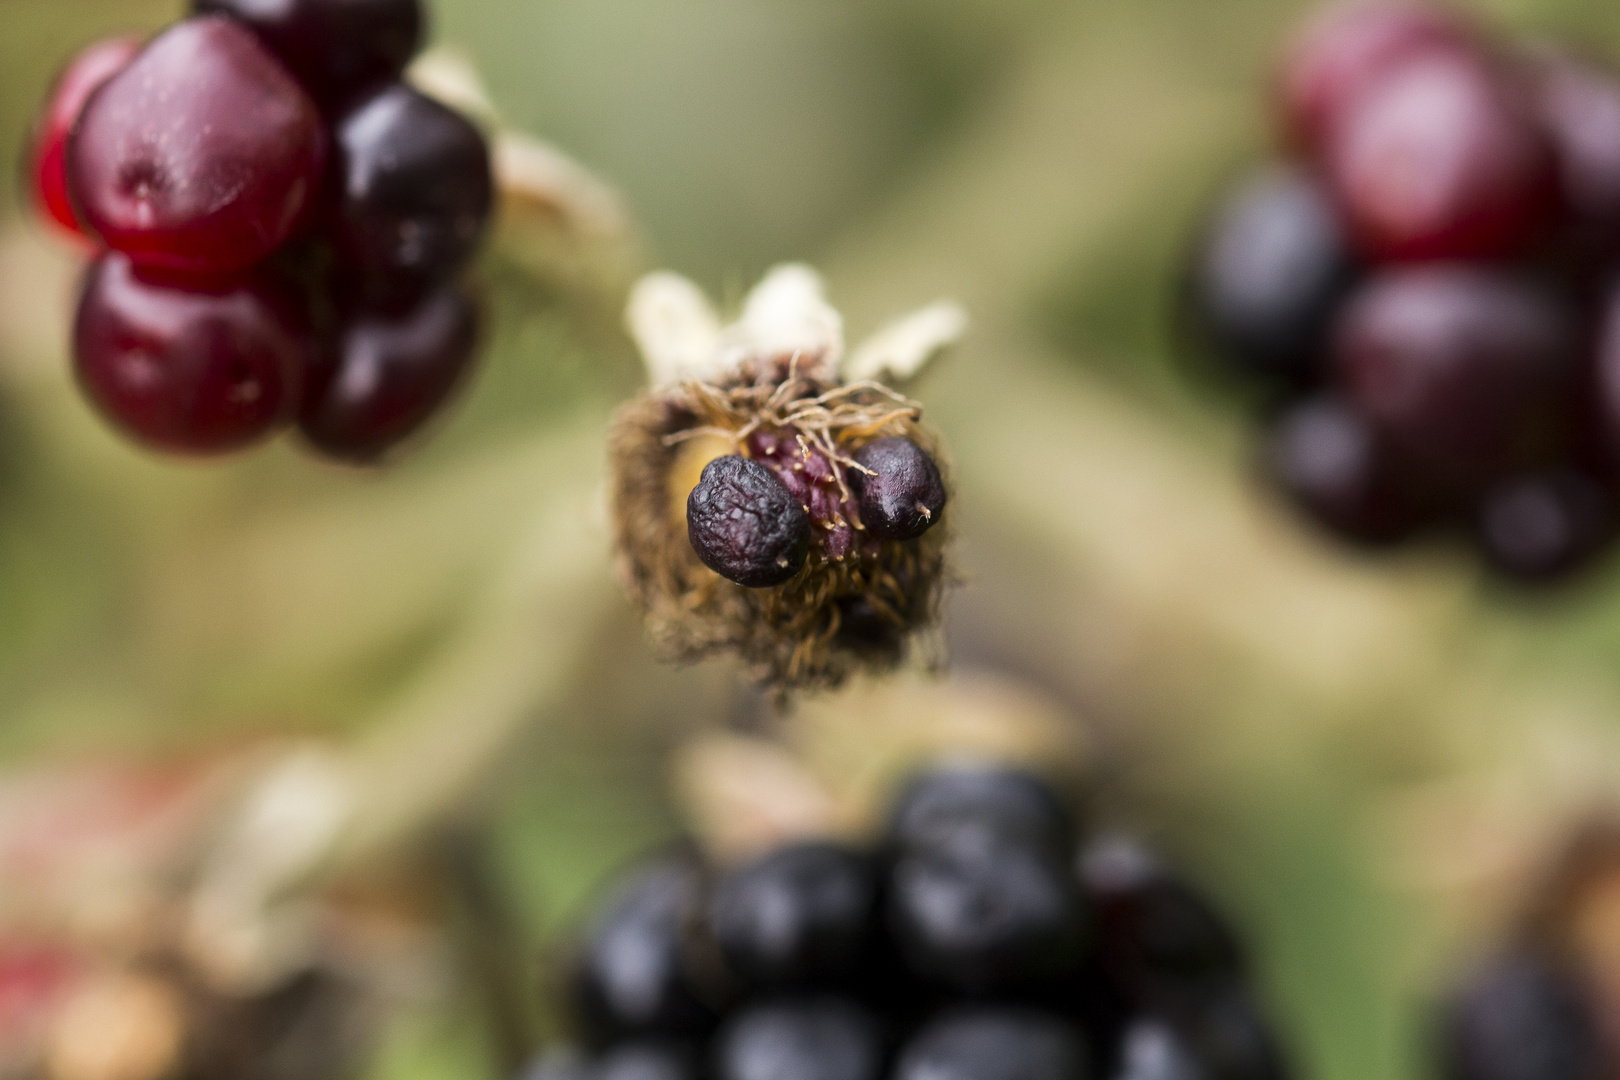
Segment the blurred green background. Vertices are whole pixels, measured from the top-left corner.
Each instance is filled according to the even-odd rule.
[[[1267,61],[1307,5],[1266,0],[434,0],[434,37],[474,57],[507,121],[557,143],[624,193],[653,263],[684,272],[730,302],[774,262],[802,258],[822,266],[856,336],[906,308],[948,294],[967,304],[976,332],[918,391],[957,457],[966,586],[952,610],[957,660],[1027,674],[1094,728],[1102,812],[1145,828],[1203,876],[1253,937],[1262,983],[1307,1078],[1377,1080],[1424,1076],[1421,1003],[1502,897],[1479,901],[1587,799],[1613,790],[1620,677],[1620,577],[1610,568],[1552,596],[1529,597],[1488,584],[1445,542],[1371,566],[1316,538],[1248,490],[1241,418],[1177,376],[1167,310],[1182,247],[1201,207],[1233,169],[1267,151]],[[154,461],[108,435],[73,394],[63,352],[76,257],[26,223],[14,170],[4,170],[0,258],[0,763],[82,753],[166,754],[270,731],[370,736],[413,709],[415,679],[480,643],[490,598],[542,503],[594,521],[605,417],[641,377],[613,313],[618,296],[582,298],[491,258],[492,341],[480,378],[432,443],[379,476],[327,468],[283,444],[219,464]],[[608,867],[678,827],[661,770],[677,739],[746,707],[722,673],[659,668],[597,554],[583,562],[601,619],[558,605],[524,643],[567,659],[515,751],[469,786],[533,943],[569,919]],[[0,154],[13,161],[55,65],[97,34],[160,25],[178,14],[176,0],[6,0],[0,47]],[[375,1069],[380,1078],[485,1076],[490,1057],[468,1004],[396,1031]],[[1620,57],[1620,8],[1597,0],[1501,0],[1491,16]]]

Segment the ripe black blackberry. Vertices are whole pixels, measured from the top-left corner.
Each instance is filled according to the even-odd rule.
[[[79,331],[74,347],[84,389],[112,425],[139,442],[173,453],[215,453],[242,447],[302,418],[309,448],[337,460],[374,462],[442,406],[474,351],[472,307],[453,288],[483,233],[493,199],[489,150],[483,135],[465,119],[400,81],[421,37],[420,0],[192,0],[192,15],[145,43],[122,38],[94,45],[71,60],[44,108],[30,159],[39,207],[53,222],[110,251],[98,267],[127,265],[141,284],[142,325],[126,310],[130,332],[118,337]],[[319,357],[303,370],[264,377],[264,333],[226,333],[248,316],[223,309],[219,297],[243,295],[295,249],[325,249],[329,257],[308,259],[300,311],[283,321],[300,329],[281,350]],[[149,339],[185,353],[184,377],[157,378],[148,372]],[[88,277],[80,312],[105,308],[104,272]],[[340,283],[345,316],[340,320],[317,318]],[[208,398],[220,386],[230,391],[223,403]]]
[[[1267,409],[1267,477],[1332,533],[1360,545],[1389,545],[1436,524],[1473,538],[1497,573],[1529,583],[1559,579],[1588,565],[1609,546],[1620,467],[1620,420],[1603,294],[1620,268],[1620,143],[1620,74],[1598,63],[1498,39],[1445,6],[1378,1],[1337,6],[1300,36],[1281,66],[1279,113],[1290,161],[1242,181],[1212,215],[1192,259],[1185,315],[1227,374],[1247,383]]]
[[[549,1057],[536,1074],[546,1080],[621,1080],[630,1061],[650,1080],[882,1080],[1283,1080],[1287,1073],[1268,1025],[1253,1004],[1235,934],[1202,896],[1139,846],[1119,841],[1081,841],[1064,800],[1045,781],[1025,771],[960,763],[922,773],[897,798],[880,842],[867,850],[821,841],[789,843],[737,866],[705,867],[688,853],[640,865],[616,891],[582,944],[571,987],[575,1030],[589,1052]]]

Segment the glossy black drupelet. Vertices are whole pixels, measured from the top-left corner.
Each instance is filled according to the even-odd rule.
[[[820,997],[770,1002],[746,1008],[730,1019],[716,1038],[712,1072],[713,1080],[879,1080],[883,1065],[883,1040],[879,1023],[863,1006],[840,997]]]
[[[759,987],[815,985],[853,977],[859,970],[874,934],[878,891],[875,869],[871,858],[837,844],[806,842],[786,846],[735,869],[717,882],[710,903],[710,931],[730,969],[749,984]]]
[[[714,1014],[703,1000],[687,962],[687,943],[693,922],[701,917],[702,871],[692,860],[678,855],[665,857],[636,869],[614,892],[587,935],[571,988],[575,1010],[587,1033],[598,1042],[629,1034],[645,1033],[669,1036],[703,1032],[713,1024]]]
[[[901,1050],[893,1075],[894,1080],[1091,1080],[1095,1075],[1088,1065],[1088,1051],[1083,1037],[1073,1026],[1054,1016],[1027,1009],[981,1007],[948,1011],[927,1025]]]
[[[902,437],[886,437],[869,442],[857,450],[852,459],[861,467],[848,470],[849,482],[859,500],[861,520],[868,533],[881,539],[910,540],[920,536],[939,521],[948,499],[945,486],[937,466],[930,456],[913,442]]]
[[[914,972],[941,985],[976,993],[1027,987],[1058,976],[1072,968],[1086,935],[1085,909],[1066,856],[1037,839],[1020,836],[987,820],[961,819],[934,830],[925,839],[900,846],[896,853],[887,906],[888,924],[901,954]]]
[[[474,254],[495,199],[489,151],[483,135],[464,117],[403,83],[391,83],[362,97],[336,120],[333,130],[332,164],[334,203],[327,231],[343,266],[342,274],[368,302],[406,303],[458,272]]]
[[[340,103],[348,96],[378,82],[397,77],[416,52],[423,36],[423,18],[420,0],[192,0],[193,13],[229,15],[248,25],[324,107]]]
[[[1494,959],[1473,975],[1446,1007],[1441,1034],[1442,1080],[1595,1080],[1606,1075],[1594,1017],[1589,1013],[1571,976],[1529,952],[1514,952]]]
[[[810,522],[802,506],[770,468],[740,456],[724,456],[709,462],[687,501],[688,538],[699,559],[713,571],[744,587],[759,588],[781,584],[793,578],[806,564],[810,540]]]
[[[962,822],[984,822],[1013,836],[1064,853],[1075,844],[1075,825],[1067,808],[1049,785],[1026,770],[1003,766],[964,762],[935,767],[914,777],[897,797],[890,815],[889,843],[901,846],[924,842],[945,834]]]
[[[679,1043],[653,1039],[625,1042],[613,1047],[591,1064],[586,1080],[700,1080],[699,1068],[692,1049]]]
[[[1237,374],[1292,385],[1304,383],[1320,367],[1330,318],[1356,277],[1355,261],[1331,200],[1318,182],[1301,169],[1279,167],[1266,170],[1242,182],[1214,215],[1195,254],[1189,287],[1190,315],[1222,360]]]

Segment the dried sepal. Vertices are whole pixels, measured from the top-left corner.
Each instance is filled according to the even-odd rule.
[[[651,275],[633,292],[627,321],[647,360],[652,388],[619,410],[611,435],[614,521],[621,577],[664,654],[683,662],[725,652],[740,656],[760,678],[780,690],[838,685],[855,670],[892,668],[903,658],[915,634],[935,625],[948,571],[948,525],[934,526],[913,539],[881,539],[863,525],[852,474],[865,471],[855,458],[863,446],[883,438],[907,438],[943,469],[939,440],[921,424],[919,405],[877,380],[845,380],[842,319],[823,299],[820,280],[809,267],[791,266],[776,269],[749,295],[739,321],[723,328],[696,287],[672,274]],[[699,560],[688,537],[686,502],[710,461],[730,454],[767,464],[802,502],[812,524],[812,543],[803,570],[783,584],[751,589],[720,576]]]

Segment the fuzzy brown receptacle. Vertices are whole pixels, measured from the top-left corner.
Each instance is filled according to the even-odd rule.
[[[649,390],[619,409],[610,434],[613,519],[620,577],[634,602],[643,610],[655,646],[671,660],[692,661],[720,653],[737,653],[760,680],[780,691],[834,687],[858,670],[891,669],[903,659],[916,634],[937,624],[942,591],[951,578],[947,555],[949,520],[910,541],[877,540],[852,521],[860,540],[850,554],[836,559],[814,544],[804,569],[786,584],[760,589],[745,589],[702,565],[688,540],[683,506],[704,462],[726,452],[749,456],[748,437],[758,430],[794,428],[822,455],[849,468],[854,452],[875,438],[900,435],[914,441],[935,460],[950,483],[938,438],[919,423],[920,407],[877,381],[843,382],[830,364],[794,354],[745,359],[714,380],[691,378]],[[867,626],[850,627],[847,612],[861,603]],[[871,632],[874,615],[882,632]]]

